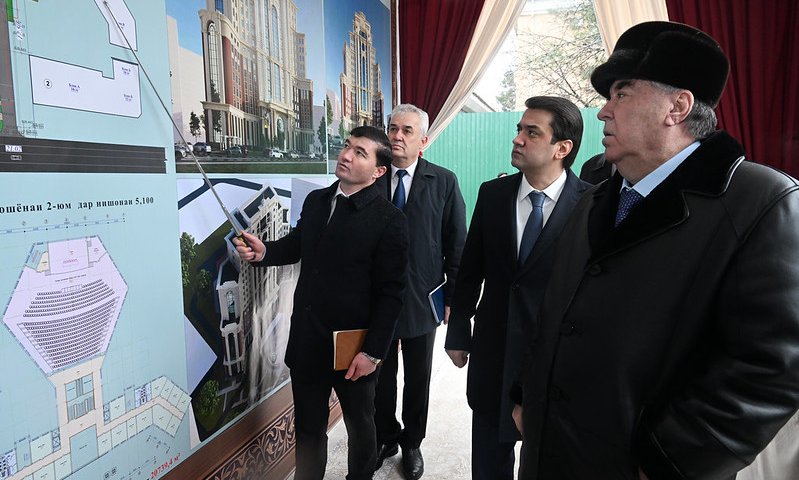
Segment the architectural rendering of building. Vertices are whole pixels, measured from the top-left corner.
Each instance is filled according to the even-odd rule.
[[[311,108],[305,105],[304,98],[312,98],[313,83],[305,77],[305,35],[297,31],[297,5],[291,0],[207,0],[205,9],[199,11],[203,40],[204,71],[206,99],[203,103],[207,141],[220,148],[238,144],[308,152],[310,147],[312,128],[304,124],[304,118],[311,118]]]
[[[294,111],[297,112],[296,122],[294,130],[294,142],[295,150],[306,153],[313,152],[314,137],[315,133],[313,129],[313,82],[309,79],[295,78],[293,84]]]
[[[222,361],[226,378],[221,384],[220,395],[224,394],[226,409],[256,399],[286,377],[287,371],[283,363],[283,355],[289,332],[289,316],[281,313],[291,306],[281,305],[281,288],[289,292],[293,290],[294,266],[255,268],[247,264],[242,264],[231,241],[236,232],[232,231],[226,238],[227,255],[219,267],[215,287],[219,309],[219,329],[224,345]],[[277,194],[271,186],[266,186],[240,208],[235,209],[232,213],[240,228],[266,240],[275,240],[287,234],[290,228],[289,210],[281,204]],[[239,389],[245,378],[245,373],[250,387],[248,392]]]
[[[182,138],[191,143],[201,142],[206,140],[204,124],[200,123],[198,132],[192,132],[191,123],[192,113],[199,119],[204,113],[202,102],[205,97],[205,84],[203,72],[203,56],[179,45],[179,26],[175,18],[167,16],[167,28],[170,77],[170,84],[172,92],[172,117],[181,130],[173,132],[175,143],[180,143]]]
[[[343,48],[344,70],[340,76],[340,81],[342,120],[347,131],[356,126],[365,125],[384,127],[383,114],[383,95],[380,88],[381,76],[380,66],[376,61],[376,52],[373,39],[371,26],[363,12],[355,12],[348,41]]]

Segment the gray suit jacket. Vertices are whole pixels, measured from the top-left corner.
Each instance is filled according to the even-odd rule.
[[[445,303],[449,305],[457,274],[462,250],[466,235],[465,204],[454,172],[419,158],[404,211],[407,220],[410,240],[409,251],[409,281],[400,318],[397,324],[396,338],[412,338],[429,333],[437,327],[427,295],[446,278]],[[379,178],[376,184],[389,201],[391,194],[390,172]]]

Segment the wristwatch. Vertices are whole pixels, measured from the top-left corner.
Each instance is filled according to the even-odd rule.
[[[376,366],[378,366],[381,362],[383,360],[379,359],[378,359],[362,351],[363,352],[359,352]]]

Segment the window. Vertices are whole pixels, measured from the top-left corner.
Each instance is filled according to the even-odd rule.
[[[268,0],[263,0],[262,19],[263,40],[264,48],[267,56],[269,56],[271,47],[270,44],[270,31],[268,19],[268,10],[269,12]]]
[[[282,63],[283,60],[282,43],[282,39],[280,35],[279,22],[279,18],[277,8],[273,6],[272,8],[271,23],[271,32],[273,45],[273,49],[272,56]]]
[[[219,59],[219,40],[215,25],[214,23],[210,23],[208,27],[208,34],[209,64],[211,87],[211,91],[209,96],[211,101],[216,102],[220,102],[221,100],[219,92],[213,90],[220,88],[221,83],[220,82]]]

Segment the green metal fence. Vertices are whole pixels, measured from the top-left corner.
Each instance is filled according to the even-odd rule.
[[[485,113],[459,113],[453,121],[424,153],[424,157],[456,173],[466,203],[467,221],[470,221],[480,184],[488,180],[495,179],[500,172],[515,173],[516,169],[511,164],[512,141],[516,134],[516,126],[524,112],[489,112]],[[603,123],[596,118],[597,108],[581,109],[584,122],[584,132],[579,153],[572,168],[576,174],[587,159],[603,150],[601,142]]]

